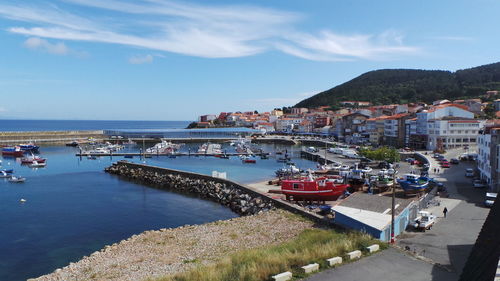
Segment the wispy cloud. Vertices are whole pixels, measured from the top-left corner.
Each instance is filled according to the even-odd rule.
[[[474,39],[473,37],[459,36],[436,36],[432,38],[435,39],[439,40],[456,41],[473,41]]]
[[[23,44],[24,47],[31,49],[44,51],[52,54],[61,55],[67,55],[69,51],[69,50],[64,43],[60,42],[56,43],[53,44],[44,39],[43,39],[36,37],[31,37],[26,40]]]
[[[45,4],[0,4],[0,17],[29,24],[8,27],[8,32],[44,38],[85,41],[118,44],[205,58],[225,58],[249,56],[273,50],[279,50],[287,54],[311,60],[329,61],[361,59],[376,60],[390,58],[399,55],[414,55],[419,48],[404,45],[401,34],[389,31],[380,34],[342,35],[328,30],[313,34],[298,31],[297,25],[305,17],[297,13],[246,5],[212,6],[163,0],[118,1],[114,0],[62,0],[65,5]],[[82,16],[71,12],[76,6],[99,12]]]
[[[148,54],[146,55],[137,55],[130,57],[128,61],[132,64],[141,64],[152,63],[154,59],[154,58],[152,55]]]

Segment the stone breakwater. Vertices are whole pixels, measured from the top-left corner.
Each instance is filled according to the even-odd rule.
[[[104,170],[108,173],[118,175],[127,179],[150,185],[157,188],[171,190],[186,193],[195,194],[203,198],[215,201],[225,206],[227,206],[233,211],[241,215],[251,215],[270,210],[275,208],[274,203],[268,199],[255,193],[246,192],[231,183],[219,182],[205,178],[178,174],[174,173],[170,173],[166,170],[161,172],[141,167],[135,167],[116,163]]]

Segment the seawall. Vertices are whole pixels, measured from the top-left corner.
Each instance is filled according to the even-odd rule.
[[[13,145],[18,144],[24,142],[28,142],[32,141],[38,144],[62,144],[76,140],[85,140],[89,138],[102,139],[104,136],[102,130],[91,130],[87,131],[36,131],[14,132],[0,132],[0,145]]]
[[[140,164],[133,163],[125,161],[118,161],[111,166],[105,169],[106,172],[124,177],[124,178],[153,186],[157,188],[187,193],[194,194],[207,199],[215,201],[230,208],[235,212],[241,215],[250,215],[276,208],[280,208],[300,215],[321,224],[327,225],[331,227],[336,227],[331,220],[326,220],[321,216],[307,211],[287,202],[273,198],[262,193],[256,191],[244,185],[225,179],[217,178],[201,174]]]

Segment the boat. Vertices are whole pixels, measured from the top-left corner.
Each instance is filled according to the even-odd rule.
[[[21,150],[25,151],[38,152],[40,147],[36,145],[31,142],[30,143],[24,144],[20,144],[19,146]]]
[[[95,160],[98,158],[94,155],[89,155],[91,154],[87,155],[87,159]]]
[[[2,155],[9,156],[20,157],[24,155],[24,151],[18,146],[14,146],[16,147],[3,147],[2,150]]]
[[[13,176],[9,178],[8,181],[12,183],[21,183],[25,182],[26,179],[23,177],[17,176]]]
[[[3,172],[9,174],[11,174],[15,171],[12,169],[4,169],[0,170],[0,172]]]
[[[161,142],[154,145],[153,147],[146,149],[146,153],[153,153],[160,154],[169,153],[173,153],[179,149],[181,145],[179,144],[175,144],[171,142],[164,140],[161,141]]]
[[[223,154],[223,152],[220,144],[206,143],[205,143],[201,145],[198,150],[198,153],[203,154]]]
[[[0,178],[9,178],[13,175],[11,173],[7,173],[3,171],[0,171]]]
[[[46,163],[44,162],[33,161],[30,165],[29,163],[29,167],[34,168],[38,168],[47,166],[46,165]]]
[[[415,174],[404,174],[402,178],[398,179],[397,180],[397,181],[405,192],[418,192],[423,191],[428,187],[431,180],[430,178],[426,177],[419,176]]]
[[[291,176],[296,175],[301,173],[301,170],[294,165],[289,165],[288,167],[284,167],[279,169],[275,171],[276,176],[279,177]]]
[[[343,183],[339,183],[337,178],[322,177],[314,178],[311,173],[308,176],[297,179],[282,180],[281,187],[282,194],[285,194],[287,200],[292,199],[296,201],[299,200],[314,200],[331,201],[336,200],[345,193],[346,189],[351,185]]]
[[[45,163],[46,161],[46,159],[41,157],[32,155],[33,156],[28,157],[24,157],[21,159],[21,163],[24,164],[30,164],[36,161],[36,162],[41,163]]]
[[[67,146],[73,147],[77,147],[79,144],[79,142],[77,141],[73,141],[65,144]]]

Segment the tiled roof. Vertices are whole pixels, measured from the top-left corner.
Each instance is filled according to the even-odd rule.
[[[447,104],[444,104],[435,106],[429,110],[427,111],[430,112],[435,112],[437,110],[442,109],[448,107],[456,107],[461,109],[466,110],[468,111],[468,107],[464,105],[457,104],[451,103]]]

